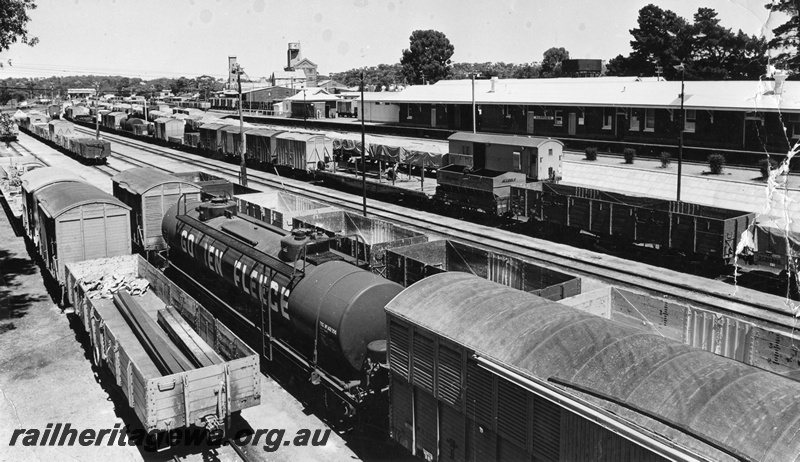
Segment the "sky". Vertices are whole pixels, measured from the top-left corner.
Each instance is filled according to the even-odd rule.
[[[0,77],[40,77],[93,74],[152,78],[208,75],[226,78],[228,56],[236,56],[249,78],[257,79],[285,67],[288,42],[300,42],[302,56],[317,64],[320,75],[361,67],[398,62],[413,30],[432,29],[443,32],[455,47],[452,62],[495,62],[518,63],[541,61],[543,52],[550,47],[565,47],[573,58],[609,59],[630,53],[630,29],[637,27],[638,10],[652,2],[689,20],[700,5],[696,1],[668,0],[426,0],[37,0],[38,8],[30,13],[29,34],[41,39],[34,48],[18,43],[0,54]],[[702,5],[716,10],[722,26],[754,35],[768,34],[786,18],[772,15],[762,6],[769,0],[706,0]]]

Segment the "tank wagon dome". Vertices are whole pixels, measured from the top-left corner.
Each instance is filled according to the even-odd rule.
[[[800,454],[800,383],[726,358],[559,304],[466,273],[448,272],[427,277],[406,289],[386,306],[388,314],[465,346],[476,354],[524,376],[542,381],[557,379],[566,384],[573,384],[574,393],[646,428],[660,427],[656,431],[686,446],[705,453],[713,452],[715,457],[726,455],[700,441],[711,441],[736,450],[734,456],[752,460],[797,460]],[[674,425],[667,425],[651,419],[648,413]]]
[[[35,197],[39,202],[41,207],[49,217],[55,218],[68,211],[76,207],[91,203],[105,203],[117,206],[129,211],[131,209],[119,200],[96,187],[82,182],[70,182],[72,183],[53,184],[41,189],[35,193]]]
[[[23,189],[28,192],[34,192],[43,187],[53,183],[68,181],[73,181],[80,182],[85,181],[79,175],[69,170],[56,167],[42,167],[30,171],[21,176],[21,180]]]

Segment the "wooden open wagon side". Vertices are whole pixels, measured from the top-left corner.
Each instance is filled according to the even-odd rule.
[[[575,229],[605,237],[611,237],[633,244],[647,244],[730,264],[735,256],[735,250],[745,230],[755,222],[755,214],[751,213],[655,198],[641,197],[566,185],[544,183],[538,188],[512,187],[512,206],[516,214],[538,222]]]
[[[233,413],[260,404],[261,390],[259,359],[256,353],[191,297],[140,256],[130,256],[92,260],[67,265],[68,295],[85,330],[89,334],[93,357],[96,365],[105,367],[112,376],[146,431],[152,433],[190,426],[204,427],[212,431],[225,430]],[[89,298],[90,290],[85,281],[112,274],[145,278],[149,283],[149,289],[144,295],[133,297],[153,319],[157,319],[159,311],[168,306],[174,308],[180,316],[223,361],[209,365],[163,376],[153,365],[141,344],[109,298]]]

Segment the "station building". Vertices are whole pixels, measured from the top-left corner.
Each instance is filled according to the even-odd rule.
[[[684,95],[681,99],[681,82],[654,78],[616,77],[587,77],[581,78],[476,80],[473,87],[471,80],[444,80],[428,86],[412,86],[400,92],[379,92],[365,94],[365,120],[369,122],[390,123],[404,126],[461,131],[473,130],[473,103],[476,110],[476,131],[557,138],[571,145],[641,145],[641,149],[668,150],[677,147],[682,125],[685,147],[724,151],[769,152],[785,154],[792,144],[800,139],[800,82],[777,80],[747,81],[686,81]],[[683,102],[684,112],[679,111]]]

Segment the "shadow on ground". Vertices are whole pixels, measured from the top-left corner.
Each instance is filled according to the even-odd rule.
[[[25,316],[32,305],[37,302],[42,301],[43,297],[30,294],[19,280],[21,276],[31,275],[37,272],[36,264],[28,258],[19,258],[9,250],[0,249],[0,334],[16,329],[15,322]]]

